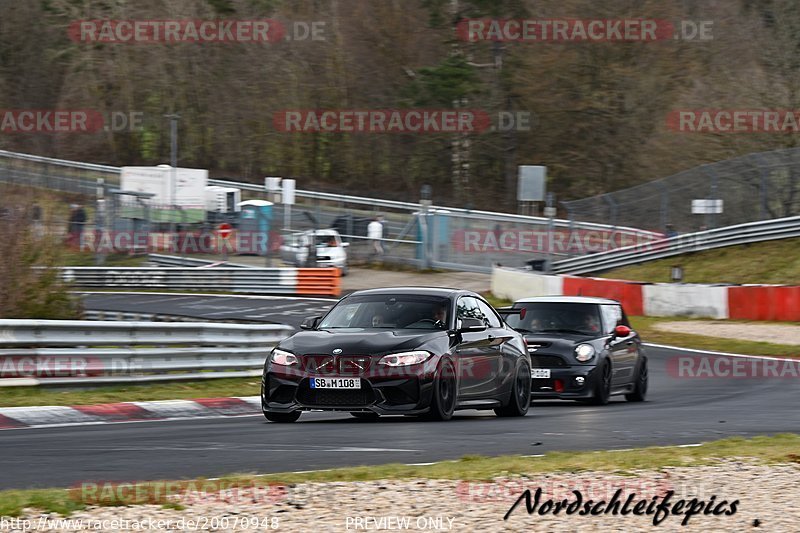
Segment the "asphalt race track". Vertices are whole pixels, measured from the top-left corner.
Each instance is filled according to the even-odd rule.
[[[237,472],[283,472],[391,462],[420,463],[457,458],[467,454],[537,454],[555,450],[621,449],[650,445],[689,444],[736,435],[770,434],[800,430],[796,379],[679,379],[666,374],[666,361],[680,352],[650,347],[651,391],[647,403],[631,404],[617,396],[605,407],[591,407],[569,402],[536,402],[526,418],[498,419],[491,412],[461,411],[449,423],[423,422],[404,417],[388,417],[372,423],[357,420],[344,413],[305,413],[295,425],[270,424],[259,416],[14,430],[0,431],[0,489],[30,487],[67,486],[79,481],[100,480],[116,481],[213,476]]]

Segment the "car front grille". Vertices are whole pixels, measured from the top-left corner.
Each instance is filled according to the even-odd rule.
[[[555,355],[537,354],[536,355],[532,354],[531,357],[532,368],[560,368],[569,366],[565,360],[560,356]]]
[[[306,406],[333,407],[362,407],[374,403],[375,399],[374,392],[368,382],[362,381],[362,388],[358,389],[311,389],[307,380],[303,381],[298,390],[296,398],[298,402]]]
[[[315,375],[334,376],[343,376],[347,377],[363,375],[369,370],[372,361],[371,357],[362,355],[305,355],[302,359],[302,369],[309,374]]]

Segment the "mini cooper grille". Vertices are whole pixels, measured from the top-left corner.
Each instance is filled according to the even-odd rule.
[[[369,384],[362,382],[362,389],[310,389],[307,379],[301,384],[297,393],[297,401],[308,406],[333,407],[349,407],[366,406],[372,404],[375,399],[374,393]]]
[[[543,348],[548,348],[551,344],[550,342],[540,342],[532,340],[528,340],[527,343],[530,352],[532,353]]]
[[[569,366],[565,360],[561,357],[556,355],[531,355],[532,368],[554,368],[567,367]]]

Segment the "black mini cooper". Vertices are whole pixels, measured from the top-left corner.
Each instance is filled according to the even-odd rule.
[[[382,415],[422,415],[433,419],[449,420],[456,409],[493,409],[498,416],[525,416],[530,405],[531,367],[523,336],[507,325],[493,308],[478,294],[463,290],[435,288],[383,288],[355,292],[343,298],[323,317],[311,317],[303,323],[303,330],[280,342],[265,363],[262,382],[262,410],[267,419],[274,422],[295,422],[304,410],[346,411],[359,418],[376,418]]]
[[[518,300],[510,307],[498,309],[508,324],[525,336],[532,362],[532,399],[552,398],[578,400],[601,405],[608,403],[610,396],[624,394],[628,401],[645,401],[648,385],[647,359],[638,334],[632,330],[620,302],[601,298],[560,296],[556,297],[535,297]]]

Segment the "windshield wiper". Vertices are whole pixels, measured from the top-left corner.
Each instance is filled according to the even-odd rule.
[[[533,331],[523,328],[516,328],[515,326],[514,330],[521,333],[525,333],[534,334],[538,332]]]

